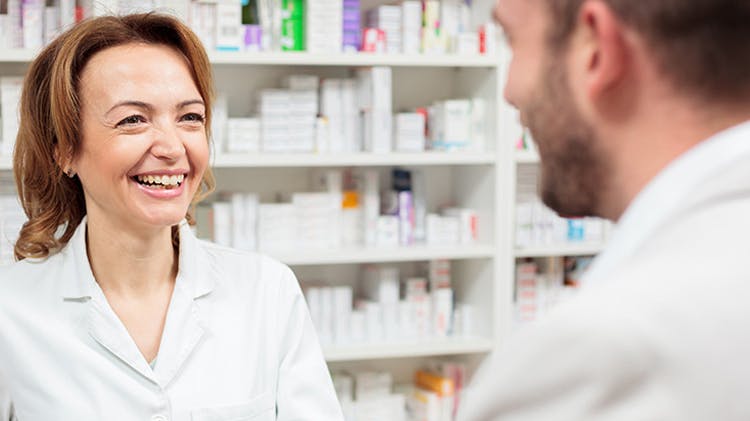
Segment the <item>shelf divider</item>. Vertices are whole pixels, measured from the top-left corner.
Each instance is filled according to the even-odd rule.
[[[420,357],[473,354],[491,352],[494,343],[489,339],[475,338],[447,338],[445,339],[430,339],[415,343],[373,344],[367,344],[343,346],[334,346],[324,347],[324,354],[327,362],[359,361],[363,360]]]

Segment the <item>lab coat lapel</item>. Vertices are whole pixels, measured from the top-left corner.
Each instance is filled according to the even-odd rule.
[[[148,379],[155,382],[153,373],[124,326],[107,302],[106,298],[96,282],[90,267],[86,250],[86,218],[84,217],[77,228],[66,248],[61,251],[65,260],[62,279],[62,294],[64,299],[80,301],[82,305],[88,305],[87,328],[90,336],[109,353]]]
[[[166,388],[176,377],[194,351],[198,348],[205,333],[205,328],[202,321],[206,320],[209,304],[201,299],[213,290],[214,282],[210,261],[185,222],[180,225],[180,244],[179,269],[174,291],[168,312],[155,368],[155,376],[160,386]]]
[[[155,375],[158,383],[162,388],[166,388],[179,372],[181,368],[203,338],[205,331],[198,321],[197,308],[192,297],[187,295],[185,289],[176,284],[168,313],[155,367]],[[182,279],[178,278],[178,285]]]
[[[89,333],[94,339],[108,351],[134,370],[153,382],[157,382],[150,367],[130,336],[125,327],[109,305],[102,292],[100,297],[96,296],[91,299],[90,306]]]

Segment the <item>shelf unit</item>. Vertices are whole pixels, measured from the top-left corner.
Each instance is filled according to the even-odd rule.
[[[502,90],[509,56],[500,44],[499,54],[486,56],[440,55],[342,54],[209,52],[218,91],[228,93],[230,116],[248,116],[251,108],[250,100],[260,88],[276,87],[283,76],[291,74],[315,74],[322,77],[347,77],[354,68],[366,66],[390,66],[393,70],[393,111],[427,105],[436,100],[466,97],[480,97],[487,101],[487,152],[454,152],[395,153],[385,154],[219,154],[212,157],[218,189],[258,191],[265,202],[274,191],[304,191],[311,171],[324,168],[349,167],[376,167],[383,171],[396,166],[422,170],[433,189],[427,196],[433,210],[440,204],[451,202],[477,209],[483,233],[478,244],[447,247],[419,247],[384,249],[358,249],[278,253],[271,254],[294,268],[295,272],[313,270],[354,272],[357,265],[379,263],[410,265],[438,258],[453,259],[454,288],[458,299],[476,305],[477,330],[475,338],[460,338],[403,344],[372,344],[325,348],[326,359],[333,365],[350,362],[377,367],[378,360],[409,361],[401,375],[409,376],[412,369],[420,367],[425,359],[448,356],[463,359],[471,372],[498,348],[506,334],[511,331],[514,251],[505,239],[512,230],[512,209],[508,205],[512,195],[513,148],[506,140],[507,104],[502,103]],[[22,75],[35,55],[36,51],[18,50],[0,50],[0,75]],[[483,23],[489,20],[492,0],[481,0],[473,4],[474,21]],[[0,171],[7,172],[13,167],[10,157],[0,157]],[[367,0],[363,7],[386,4],[386,0]]]
[[[447,247],[423,246],[418,246],[391,248],[369,248],[361,247],[339,250],[291,251],[287,252],[268,252],[271,256],[291,266],[308,265],[348,264],[383,263],[425,261],[437,259],[463,260],[470,259],[492,259],[495,254],[495,248],[490,245],[460,245]]]
[[[427,152],[423,153],[401,153],[379,154],[357,153],[327,154],[276,154],[266,153],[244,154],[222,154],[214,156],[212,167],[216,169],[247,168],[329,167],[367,167],[390,166],[427,166],[448,165],[452,166],[471,165],[494,165],[496,157],[489,153],[476,153]],[[0,171],[8,171],[12,169],[12,158],[8,156],[0,156]]]
[[[244,154],[222,154],[214,157],[213,168],[280,167],[356,167],[389,166],[397,165],[402,166],[457,165],[493,165],[496,159],[495,155],[488,153],[441,152],[425,152],[423,153],[388,153],[382,154],[360,153],[301,154],[274,154],[266,153]],[[0,165],[5,164],[1,160]]]
[[[317,54],[302,52],[259,52],[255,53],[237,52],[222,52],[214,51],[209,53],[209,57],[212,63],[219,65],[254,65],[305,66],[349,66],[353,67],[366,66],[421,67],[492,67],[497,65],[497,57],[484,55],[423,55],[364,53],[338,54]]]
[[[33,59],[39,51],[37,51],[26,49],[0,49],[0,63],[19,63],[26,64],[33,60]]]
[[[339,54],[317,54],[302,52],[242,52],[210,51],[208,55],[212,64],[221,66],[228,65],[250,66],[255,65],[286,66],[339,66],[352,67],[375,66],[408,67],[453,67],[457,68],[478,67],[493,67],[497,65],[498,57],[487,55],[466,55],[448,54],[442,55],[361,53]],[[7,63],[28,63],[35,57],[38,51],[26,49],[0,49],[0,62]]]
[[[570,243],[572,244],[567,244],[521,248],[517,248],[515,251],[515,258],[540,257],[552,257],[575,256],[589,256],[598,254],[603,248],[605,244],[597,243]]]
[[[378,359],[389,359],[423,357],[459,355],[466,354],[478,354],[490,352],[493,347],[493,341],[479,338],[458,338],[447,340],[427,340],[417,343],[364,344],[341,347],[324,347],[324,354],[327,362],[360,361]]]

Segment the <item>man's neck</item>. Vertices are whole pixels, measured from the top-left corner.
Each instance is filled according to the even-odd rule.
[[[698,108],[669,106],[665,105],[644,114],[639,123],[615,127],[602,137],[616,145],[618,152],[612,154],[614,167],[609,195],[602,203],[606,204],[601,210],[601,215],[616,222],[642,189],[670,163],[696,145],[720,132],[750,120],[750,108],[729,107],[722,109],[705,106],[703,110]]]

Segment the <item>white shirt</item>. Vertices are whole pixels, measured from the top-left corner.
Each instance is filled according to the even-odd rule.
[[[645,187],[624,213],[614,238],[586,276],[586,287],[576,297],[554,309],[542,322],[522,329],[506,343],[485,375],[487,381],[474,387],[474,393],[463,401],[460,420],[545,421],[627,421],[636,420],[681,421],[750,421],[750,328],[750,267],[747,263],[750,248],[750,121],[713,136],[676,159]]]
[[[94,278],[86,255],[85,218],[64,250],[42,261],[25,260],[0,269],[0,420],[16,419],[26,421],[71,420],[151,420],[155,421],[224,420],[344,420],[298,282],[289,268],[265,256],[228,249],[196,239],[184,221],[180,228],[179,270],[169,308],[157,359],[153,370],[111,308]]]

